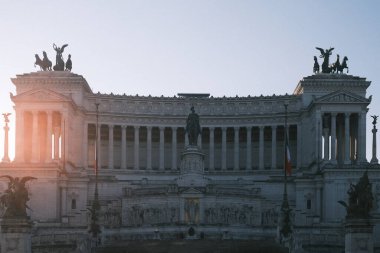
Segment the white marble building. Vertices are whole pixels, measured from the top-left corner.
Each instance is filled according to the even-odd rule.
[[[289,141],[293,171],[288,184],[289,201],[294,215],[294,231],[306,250],[314,251],[323,246],[343,248],[345,209],[336,202],[346,199],[350,183],[356,183],[364,171],[368,169],[376,204],[373,210],[374,223],[380,223],[380,166],[366,161],[366,133],[366,115],[371,99],[365,92],[371,83],[364,78],[343,74],[317,74],[303,78],[296,87],[292,95],[232,97],[217,97],[195,94],[167,97],[136,96],[93,93],[89,85],[83,77],[69,72],[55,71],[24,74],[12,79],[17,93],[11,96],[16,114],[16,149],[14,161],[0,163],[0,174],[19,176],[31,175],[39,179],[28,183],[31,194],[29,214],[35,223],[33,242],[34,247],[57,241],[69,243],[86,236],[89,222],[88,208],[94,198],[94,182],[95,144],[99,144],[99,197],[101,205],[102,236],[104,243],[132,239],[177,238],[188,237],[189,227],[195,228],[195,237],[215,239],[240,238],[275,238],[279,208],[282,200],[284,165],[284,129],[285,113],[284,104],[288,104]],[[184,128],[192,104],[200,117],[202,133],[198,140],[199,152],[195,157],[201,158],[195,165],[181,160],[188,142]],[[96,143],[96,103],[99,103],[98,122],[98,139]],[[380,237],[380,226],[375,225],[375,236]],[[6,189],[6,180],[0,183],[0,192]]]

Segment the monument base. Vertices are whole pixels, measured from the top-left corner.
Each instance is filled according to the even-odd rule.
[[[31,232],[32,224],[30,220],[26,218],[5,218],[0,222],[1,228],[1,253],[31,253]]]
[[[177,181],[177,185],[184,187],[203,187],[207,185],[208,180],[204,176],[204,154],[198,146],[189,145],[185,147],[185,149],[181,155],[181,163],[180,170],[181,174]]]
[[[374,253],[373,230],[373,226],[368,219],[347,219],[345,226],[345,253]]]

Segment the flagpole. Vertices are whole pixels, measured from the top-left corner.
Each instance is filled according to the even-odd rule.
[[[91,233],[93,238],[95,239],[95,243],[94,247],[96,248],[98,245],[98,234],[101,233],[100,226],[98,223],[98,212],[100,208],[98,193],[98,152],[99,146],[98,139],[100,132],[98,128],[99,108],[99,103],[95,103],[96,109],[96,127],[95,134],[96,132],[95,147],[95,165],[94,163],[95,171],[95,183],[94,198],[91,209],[89,209],[91,213],[91,221],[90,228],[89,232]]]
[[[291,210],[289,206],[287,192],[287,172],[288,174],[287,168],[289,165],[290,159],[288,162],[289,157],[288,142],[288,135],[287,130],[288,132],[287,117],[287,111],[288,103],[284,102],[285,112],[285,116],[284,139],[284,184],[283,201],[282,201],[280,217],[279,222],[279,231],[278,238],[280,243],[287,247],[290,252],[292,243],[288,240],[292,240],[291,213],[290,215]]]

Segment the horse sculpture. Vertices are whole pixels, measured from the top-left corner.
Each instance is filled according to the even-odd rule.
[[[347,63],[348,59],[346,56],[343,58],[343,60],[341,64],[337,70],[338,73],[343,73],[343,71],[346,67],[347,71],[348,74],[349,71]]]
[[[348,58],[345,56],[343,59],[342,63],[339,62],[339,55],[337,55],[337,59],[335,63],[331,65],[331,68],[333,73],[338,73],[342,74],[344,69],[347,68],[347,74],[348,72],[348,68],[347,64]]]
[[[48,58],[47,55],[45,51],[43,51],[43,59],[41,60],[38,54],[35,54],[36,61],[34,65],[36,67],[37,64],[40,68],[40,70],[47,71],[47,70],[51,71],[52,63]]]
[[[320,69],[320,65],[319,64],[316,56],[314,56],[314,60],[313,73],[319,73]]]

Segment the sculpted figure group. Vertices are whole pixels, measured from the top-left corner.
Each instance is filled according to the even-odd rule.
[[[367,170],[359,180],[359,182],[355,185],[351,183],[350,188],[347,192],[349,196],[348,203],[341,201],[337,201],[346,208],[347,214],[346,218],[366,218],[370,217],[370,212],[373,206],[372,184],[369,181],[368,175]]]
[[[38,54],[35,54],[36,61],[35,62],[34,66],[38,65],[42,71],[52,71],[50,70],[58,71],[62,71],[66,70],[67,71],[71,71],[72,67],[71,55],[69,53],[66,63],[64,61],[62,54],[64,51],[65,47],[69,46],[67,45],[69,44],[65,44],[61,47],[57,47],[55,43],[53,43],[53,48],[56,52],[56,63],[52,68],[52,63],[48,58],[47,54],[44,50],[43,53],[43,57],[42,61]]]
[[[337,53],[337,57],[336,62],[330,65],[329,62],[329,58],[334,48],[327,49],[325,50],[321,48],[317,47],[315,48],[320,51],[321,55],[318,57],[323,58],[322,69],[322,73],[343,73],[343,69],[347,69],[347,74],[348,72],[348,67],[347,63],[348,59],[346,56],[343,59],[342,63],[340,63],[340,57]],[[313,72],[315,73],[319,73],[320,71],[320,66],[319,64],[316,56],[314,56],[314,63]]]
[[[9,178],[8,188],[0,198],[0,204],[6,208],[5,212],[3,216],[5,218],[26,218],[27,216],[26,210],[28,207],[26,203],[29,199],[28,191],[25,186],[25,183],[28,181],[36,178],[28,176],[23,178],[13,177],[6,175],[0,176],[0,178]]]

